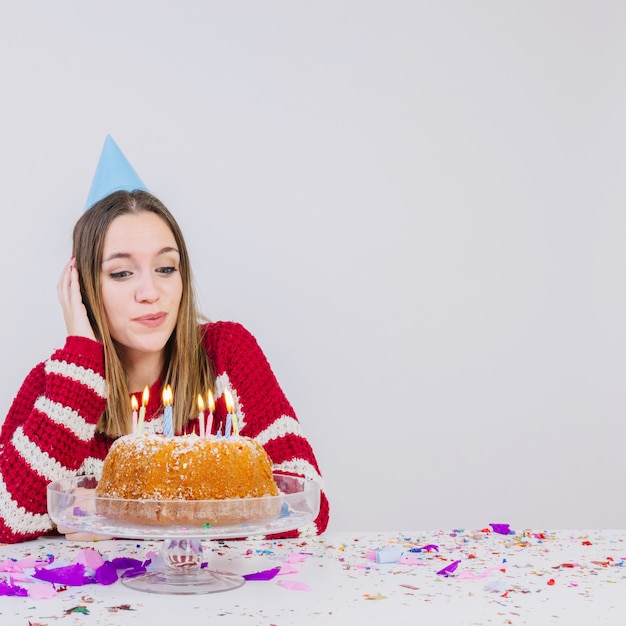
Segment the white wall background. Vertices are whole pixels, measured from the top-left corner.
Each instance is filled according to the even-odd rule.
[[[239,319],[257,336],[316,450],[331,499],[333,530],[482,527],[491,522],[509,522],[514,527],[625,527],[623,492],[626,408],[626,114],[626,4],[617,0],[443,1],[291,0],[198,2],[33,0],[0,4],[0,162],[3,272],[0,320],[0,413],[4,415],[28,370],[64,342],[64,327],[56,296],[56,280],[70,253],[70,230],[82,210],[105,135],[110,132],[149,187],[170,206],[186,232],[204,309],[214,319]]]

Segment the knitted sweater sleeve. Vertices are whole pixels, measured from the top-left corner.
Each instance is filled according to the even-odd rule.
[[[322,479],[316,458],[293,409],[279,385],[267,359],[253,336],[242,325],[232,322],[215,322],[207,326],[206,343],[209,356],[214,365],[216,378],[216,395],[219,400],[225,389],[230,389],[235,400],[237,417],[241,434],[256,439],[265,449],[272,460],[275,471],[306,477],[317,482],[322,488],[320,510],[316,520],[306,527],[279,536],[284,537],[310,536],[324,532],[328,524],[329,514],[328,500],[324,492]]]
[[[32,539],[53,529],[53,523],[47,513],[46,488],[49,482],[91,470],[106,453],[106,447],[97,445],[95,433],[96,424],[105,406],[104,358],[102,345],[87,338],[72,336],[67,338],[65,346],[53,354],[47,361],[36,366],[25,379],[11,406],[0,431],[0,541],[11,543]]]

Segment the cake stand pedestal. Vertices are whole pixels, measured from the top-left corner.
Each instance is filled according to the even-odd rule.
[[[94,490],[98,481],[93,477],[75,477],[49,483],[47,495],[49,515],[57,525],[73,531],[120,538],[143,539],[162,539],[161,554],[164,569],[121,578],[123,584],[130,588],[152,593],[181,594],[204,594],[234,589],[244,584],[245,580],[242,576],[229,572],[216,571],[204,565],[202,539],[229,539],[276,534],[296,529],[314,520],[319,511],[320,497],[319,485],[312,481],[298,477],[275,473],[274,477],[280,492],[279,496],[217,501],[135,501],[97,497]],[[189,512],[200,507],[209,516],[201,521],[186,524],[158,523],[152,513],[165,507],[170,515],[178,513],[182,519],[191,519]],[[147,521],[143,523],[131,522],[97,512],[111,509],[112,503],[118,511],[129,505],[136,515],[138,507],[145,507]],[[210,523],[212,509],[219,520],[224,510],[237,512],[233,523],[214,525]],[[269,516],[261,511],[281,511]]]
[[[148,572],[132,577],[122,577],[122,583],[129,588],[154,593],[185,594],[203,594],[224,591],[237,588],[243,585],[246,580],[241,576],[232,572],[217,571],[202,567],[203,563],[203,552],[202,541],[198,539],[167,539],[162,542],[161,555],[165,570]]]

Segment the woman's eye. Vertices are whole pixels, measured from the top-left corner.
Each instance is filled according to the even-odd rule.
[[[130,272],[128,271],[121,271],[117,272],[113,272],[108,275],[114,280],[121,280],[130,276]]]
[[[177,268],[173,266],[170,266],[166,267],[162,267],[155,270],[159,273],[164,274],[171,274],[177,271]]]

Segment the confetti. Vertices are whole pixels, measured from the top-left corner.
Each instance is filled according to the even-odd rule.
[[[490,524],[491,528],[492,528],[493,532],[504,535],[507,535],[511,533],[510,527],[509,524]]]
[[[373,595],[368,594],[364,594],[365,599],[368,600],[374,600],[374,601],[387,599],[388,597],[380,593]]]
[[[439,575],[443,575],[443,576],[447,577],[454,573],[461,561],[459,560],[454,561],[454,562],[440,570],[436,572],[438,576]]]
[[[77,613],[88,615],[90,614],[90,612],[87,608],[86,606],[76,606],[69,609],[65,610],[65,614],[68,615],[72,614]]]
[[[132,611],[136,610],[131,607],[131,605],[127,604],[122,604],[124,605],[120,605],[111,607],[107,607],[107,610],[112,613],[116,613],[120,611]]]
[[[311,591],[310,586],[306,583],[297,581],[289,580],[280,580],[277,584],[286,589],[296,591]]]
[[[281,569],[280,567],[276,567],[271,569],[249,574],[242,575],[244,579],[250,581],[257,581],[264,580],[262,581],[270,580],[277,576]]]
[[[436,624],[439,610],[450,607],[467,615],[467,626],[482,624],[529,624],[540,610],[562,623],[577,623],[577,609],[596,606],[607,623],[623,622],[623,589],[626,584],[626,542],[621,531],[584,530],[552,531],[537,529],[500,533],[490,526],[486,528],[350,534],[345,533],[302,539],[280,539],[267,538],[207,542],[205,553],[208,569],[243,572],[251,586],[245,585],[230,598],[228,594],[193,600],[195,610],[205,605],[215,606],[214,617],[224,616],[224,623],[260,623],[290,626],[307,621],[307,616],[332,616],[336,624],[349,623],[353,610],[356,623],[368,623],[368,617],[378,622],[383,614],[421,617],[425,606]],[[52,539],[47,545],[40,540],[4,547],[0,567],[0,593],[21,598],[15,601],[2,600],[5,617],[9,605],[19,619],[15,623],[35,622],[50,626],[62,618],[65,609],[74,609],[75,623],[109,624],[113,613],[132,613],[149,621],[155,613],[148,594],[132,594],[122,587],[121,577],[141,571],[152,571],[163,567],[158,554],[160,542],[120,540],[107,544],[107,554],[81,544]],[[52,571],[74,566],[74,573],[80,573],[79,564],[84,567],[83,578],[88,586],[83,588],[33,577],[38,570]],[[32,612],[32,606],[47,604],[46,597],[57,598],[49,605],[62,607],[58,614]],[[378,562],[376,556],[398,557],[387,562]],[[131,558],[144,551],[151,559]],[[131,606],[125,603],[134,596],[139,604]],[[256,604],[257,591],[261,591],[262,604]],[[103,584],[114,585],[109,591],[101,588]],[[80,612],[84,609],[91,611],[90,617]]]

